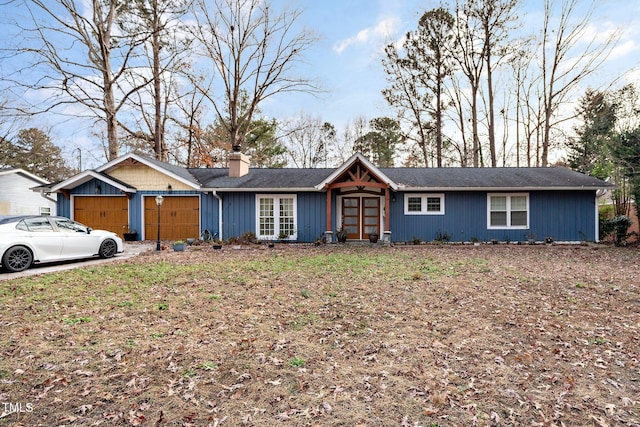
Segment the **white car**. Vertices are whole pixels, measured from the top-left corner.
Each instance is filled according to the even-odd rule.
[[[12,272],[17,272],[27,269],[33,264],[93,257],[110,258],[123,251],[123,241],[117,234],[103,230],[93,230],[89,227],[64,217],[50,216],[36,216],[24,215],[22,216],[10,216],[0,217],[0,264],[6,269]]]

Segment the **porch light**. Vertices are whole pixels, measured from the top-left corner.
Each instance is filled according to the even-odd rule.
[[[159,195],[155,197],[156,204],[158,208],[157,213],[157,238],[156,251],[160,251],[161,250],[160,233],[160,217],[161,217],[160,213],[160,209],[162,204],[164,200],[163,196]]]

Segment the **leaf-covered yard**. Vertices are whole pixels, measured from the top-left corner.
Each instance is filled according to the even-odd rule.
[[[239,425],[344,426],[554,426],[640,426],[640,250],[593,246],[441,245],[381,247],[289,246],[267,249],[262,245],[233,250],[151,254],[96,267],[0,282],[0,379],[1,425],[152,425],[235,426]]]

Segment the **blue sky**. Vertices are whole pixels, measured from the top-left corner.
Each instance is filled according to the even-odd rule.
[[[311,72],[317,73],[321,83],[329,92],[316,99],[308,95],[285,97],[265,104],[265,112],[273,111],[276,116],[296,115],[296,111],[303,111],[340,126],[362,115],[368,119],[383,115],[394,115],[380,94],[386,83],[381,61],[384,46],[389,42],[398,42],[407,31],[416,29],[419,17],[425,11],[439,6],[439,2],[424,0],[301,0],[293,3],[283,0],[282,4],[293,4],[304,9],[303,19],[305,24],[316,32],[321,39],[308,56]],[[611,55],[611,59],[588,84],[593,87],[607,84],[624,73],[640,66],[640,1],[616,0],[600,0],[593,17],[594,32],[619,27],[623,32],[616,51]],[[529,0],[524,2],[520,16],[523,22],[522,32],[538,31],[543,14],[542,0]],[[640,82],[640,74],[636,71],[623,78],[624,83],[632,81]],[[590,1],[579,0],[580,4],[586,6]]]
[[[271,98],[260,107],[266,116],[284,120],[304,114],[333,123],[339,131],[358,117],[371,118],[393,114],[382,97],[381,90],[387,85],[381,63],[383,48],[387,43],[399,41],[406,32],[416,28],[419,16],[426,10],[438,7],[438,2],[426,0],[272,0],[276,7],[291,6],[304,9],[300,23],[313,31],[319,39],[316,45],[306,53],[306,66],[300,72],[307,77],[317,78],[325,92],[314,96],[306,94],[287,94]],[[600,0],[592,20],[594,33],[604,32],[617,27],[623,31],[618,47],[605,66],[584,86],[600,87],[640,65],[640,0]],[[69,153],[78,147],[82,148],[85,167],[92,167],[104,161],[96,137],[91,135],[89,123],[76,122],[59,125],[60,119],[52,115],[39,117],[30,126],[52,127],[52,139]],[[522,33],[538,32],[542,14],[542,0],[527,0],[520,15],[523,24]],[[640,74],[636,71],[626,74],[619,84],[640,80]],[[3,22],[10,18],[16,10],[5,5]],[[582,6],[590,1],[579,0]]]
[[[306,55],[309,65],[309,75],[316,76],[325,92],[316,97],[301,94],[268,101],[264,109],[266,114],[273,110],[276,116],[297,115],[301,112],[319,117],[340,127],[361,115],[369,119],[391,113],[380,92],[385,87],[385,75],[381,63],[383,48],[387,43],[396,41],[408,31],[416,28],[417,21],[427,1],[421,0],[397,0],[393,1],[375,0],[314,0],[288,3],[302,7],[304,24],[319,37],[318,43]]]

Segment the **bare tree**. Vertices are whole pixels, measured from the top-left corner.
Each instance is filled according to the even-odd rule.
[[[247,134],[252,131],[250,126],[259,104],[269,97],[286,92],[312,92],[318,89],[309,79],[295,75],[295,66],[302,61],[304,52],[316,41],[313,35],[305,30],[297,32],[297,21],[302,12],[294,9],[275,12],[269,0],[196,0],[194,14],[197,24],[193,33],[203,50],[203,58],[212,62],[212,69],[222,81],[218,92],[223,95],[217,96],[218,87],[214,87],[214,93],[207,91],[205,93],[221,123],[226,127],[234,150],[240,150],[245,144]],[[242,106],[245,94],[247,98],[246,108]]]
[[[480,35],[482,39],[482,55],[485,66],[487,88],[486,92],[488,116],[488,135],[491,166],[497,167],[497,157],[495,127],[495,96],[493,84],[494,72],[494,67],[498,65],[501,59],[507,56],[508,50],[504,44],[515,18],[514,10],[519,0],[469,0],[468,5],[470,6],[468,10],[470,16],[476,19],[480,27]]]
[[[342,164],[351,156],[356,153],[356,141],[360,140],[369,131],[368,120],[363,116],[359,116],[354,119],[353,124],[348,123],[343,130],[341,139],[336,147],[336,156],[338,164]]]
[[[482,73],[484,68],[483,53],[483,43],[479,42],[477,36],[480,31],[480,23],[474,19],[470,6],[466,3],[461,4],[457,1],[456,6],[456,25],[454,29],[456,40],[456,50],[453,57],[457,59],[459,67],[466,78],[469,86],[469,94],[468,99],[470,106],[470,113],[472,148],[473,167],[478,167],[482,161],[479,131],[479,108],[478,104]],[[466,123],[465,118],[460,118],[461,123]]]
[[[144,40],[136,35],[129,34],[123,35],[118,31],[117,21],[124,12],[126,3],[120,0],[93,0],[81,4],[72,0],[25,0],[31,17],[30,26],[22,22],[15,22],[22,35],[15,50],[16,54],[28,55],[34,60],[25,60],[24,70],[33,73],[40,73],[38,77],[27,81],[16,78],[12,82],[26,89],[52,94],[44,105],[32,105],[21,111],[28,114],[49,111],[70,105],[86,107],[98,120],[105,123],[107,139],[106,155],[109,160],[119,155],[118,127],[117,114],[130,96],[150,81],[146,80],[134,86],[124,83],[123,78],[140,45]],[[60,96],[60,92],[67,96]]]
[[[516,167],[520,167],[521,163],[523,148],[523,134],[526,135],[524,129],[528,111],[528,101],[531,88],[531,81],[527,78],[529,69],[528,65],[531,61],[533,57],[530,40],[523,40],[516,49],[509,63],[511,67],[513,74],[515,90],[515,116],[513,120],[515,123],[515,144],[516,142],[515,153]]]
[[[335,128],[329,122],[324,122],[318,117],[314,118],[308,115],[301,114],[300,117],[283,125],[282,134],[288,154],[295,167],[302,168],[312,168],[327,164],[327,158],[329,145],[335,138]]]
[[[178,161],[178,163],[183,163],[188,167],[213,166],[213,158],[206,150],[203,137],[205,133],[203,124],[204,106],[205,97],[201,91],[197,89],[197,86],[203,87],[204,77],[198,77],[185,70],[187,78],[192,81],[196,79],[201,83],[196,83],[190,86],[190,90],[184,92],[182,96],[176,99],[176,105],[178,112],[172,119],[176,124],[179,129],[176,139],[180,148],[175,154],[178,159],[181,149],[186,149],[186,156],[182,162]]]
[[[129,13],[120,21],[123,29],[129,34],[145,33],[144,56],[140,67],[132,68],[127,74],[133,86],[148,79],[150,74],[152,82],[130,99],[137,114],[135,128],[120,122],[122,128],[127,131],[132,138],[143,141],[159,160],[167,160],[167,149],[165,141],[165,130],[169,117],[169,106],[176,102],[176,76],[185,65],[183,58],[190,44],[180,20],[186,13],[189,0],[133,0],[128,3]]]
[[[584,5],[581,0],[566,0],[561,2],[560,11],[556,11],[556,4],[554,0],[544,0],[544,19],[541,43],[541,66],[543,94],[543,113],[540,166],[547,166],[549,149],[551,144],[551,131],[557,125],[573,117],[566,117],[556,116],[561,105],[569,100],[573,90],[588,76],[592,74],[607,58],[619,38],[619,34],[614,32],[607,36],[601,42],[602,34],[596,34],[585,40],[586,33],[591,22],[594,6],[593,1],[585,14],[578,16]]]

